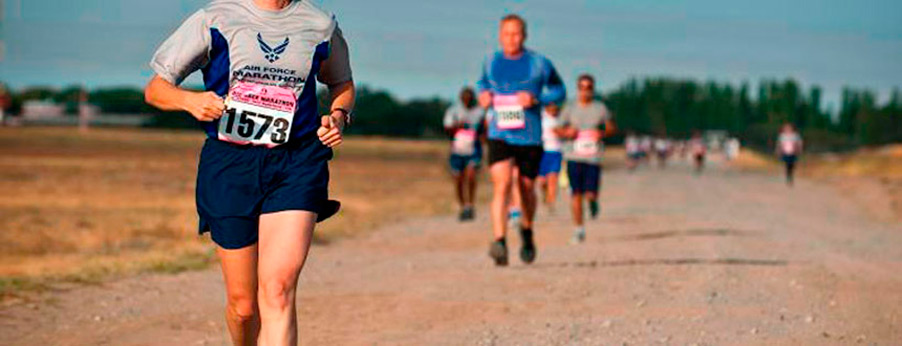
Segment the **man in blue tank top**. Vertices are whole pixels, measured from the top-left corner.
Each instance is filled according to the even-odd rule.
[[[489,161],[491,178],[494,186],[491,207],[492,228],[495,239],[491,244],[489,253],[497,265],[506,265],[508,261],[506,241],[506,209],[511,183],[513,167],[518,168],[520,175],[515,185],[520,189],[524,214],[521,220],[520,231],[522,242],[520,256],[524,263],[532,263],[537,255],[533,239],[533,221],[536,208],[536,198],[534,183],[543,153],[541,121],[541,111],[543,104],[560,103],[566,96],[564,84],[549,60],[539,54],[524,48],[527,30],[525,20],[516,15],[508,15],[501,19],[499,35],[501,50],[486,58],[478,85],[480,106],[487,109]]]

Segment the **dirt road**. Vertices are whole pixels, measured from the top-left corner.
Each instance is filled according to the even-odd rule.
[[[494,268],[486,254],[489,237],[486,207],[480,208],[475,223],[460,224],[452,217],[413,220],[381,229],[369,235],[315,247],[304,273],[299,294],[300,331],[303,344],[640,344],[704,345],[727,344],[861,344],[902,345],[902,226],[880,217],[877,211],[827,185],[803,180],[789,190],[777,176],[735,171],[716,166],[697,178],[682,164],[663,170],[647,168],[631,174],[621,170],[606,173],[602,217],[588,225],[589,238],[584,245],[569,246],[569,219],[562,203],[554,216],[542,208],[537,229],[539,252],[537,263],[526,267],[513,257],[510,268]],[[46,301],[7,307],[0,309],[0,345],[224,345],[227,337],[222,319],[224,292],[217,268],[175,275],[148,275],[97,286],[79,287],[48,294]],[[509,242],[516,249],[520,240],[514,235]]]

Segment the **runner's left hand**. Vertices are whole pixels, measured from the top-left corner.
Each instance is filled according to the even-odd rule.
[[[326,115],[321,118],[321,127],[317,130],[317,134],[322,143],[328,147],[333,148],[341,144],[343,140],[342,131],[343,124],[341,120],[337,120],[334,115]],[[343,117],[338,110],[339,117]]]
[[[529,92],[521,91],[516,94],[519,104],[525,108],[529,108],[534,106],[538,103],[536,98],[533,94]]]

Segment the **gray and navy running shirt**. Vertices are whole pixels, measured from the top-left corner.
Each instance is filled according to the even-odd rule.
[[[607,107],[600,101],[593,101],[586,105],[581,105],[575,101],[566,105],[561,112],[560,119],[563,125],[572,127],[578,131],[583,131],[598,130],[603,131],[607,122],[611,119],[611,114]],[[597,164],[601,164],[604,145],[601,138],[597,138],[596,148],[594,153],[590,155],[581,155],[576,151],[577,140],[567,140],[563,146],[564,158],[569,161]]]
[[[346,82],[352,79],[347,46],[333,15],[318,8],[306,0],[295,0],[287,7],[278,11],[261,10],[250,0],[215,0],[188,18],[157,50],[150,64],[155,73],[168,82],[178,85],[190,74],[198,70],[202,71],[206,90],[225,97],[231,85],[239,81],[284,87],[294,91],[298,101],[291,132],[293,138],[308,134],[316,130],[320,124],[317,106],[315,79],[329,86]],[[219,120],[202,124],[209,137],[216,138]]]

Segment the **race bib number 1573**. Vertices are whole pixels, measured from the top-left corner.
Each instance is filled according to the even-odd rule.
[[[239,144],[250,144],[274,147],[288,142],[297,102],[294,92],[290,89],[276,86],[271,86],[241,82],[238,82],[230,89],[225,111],[220,119],[218,131],[218,139]]]

